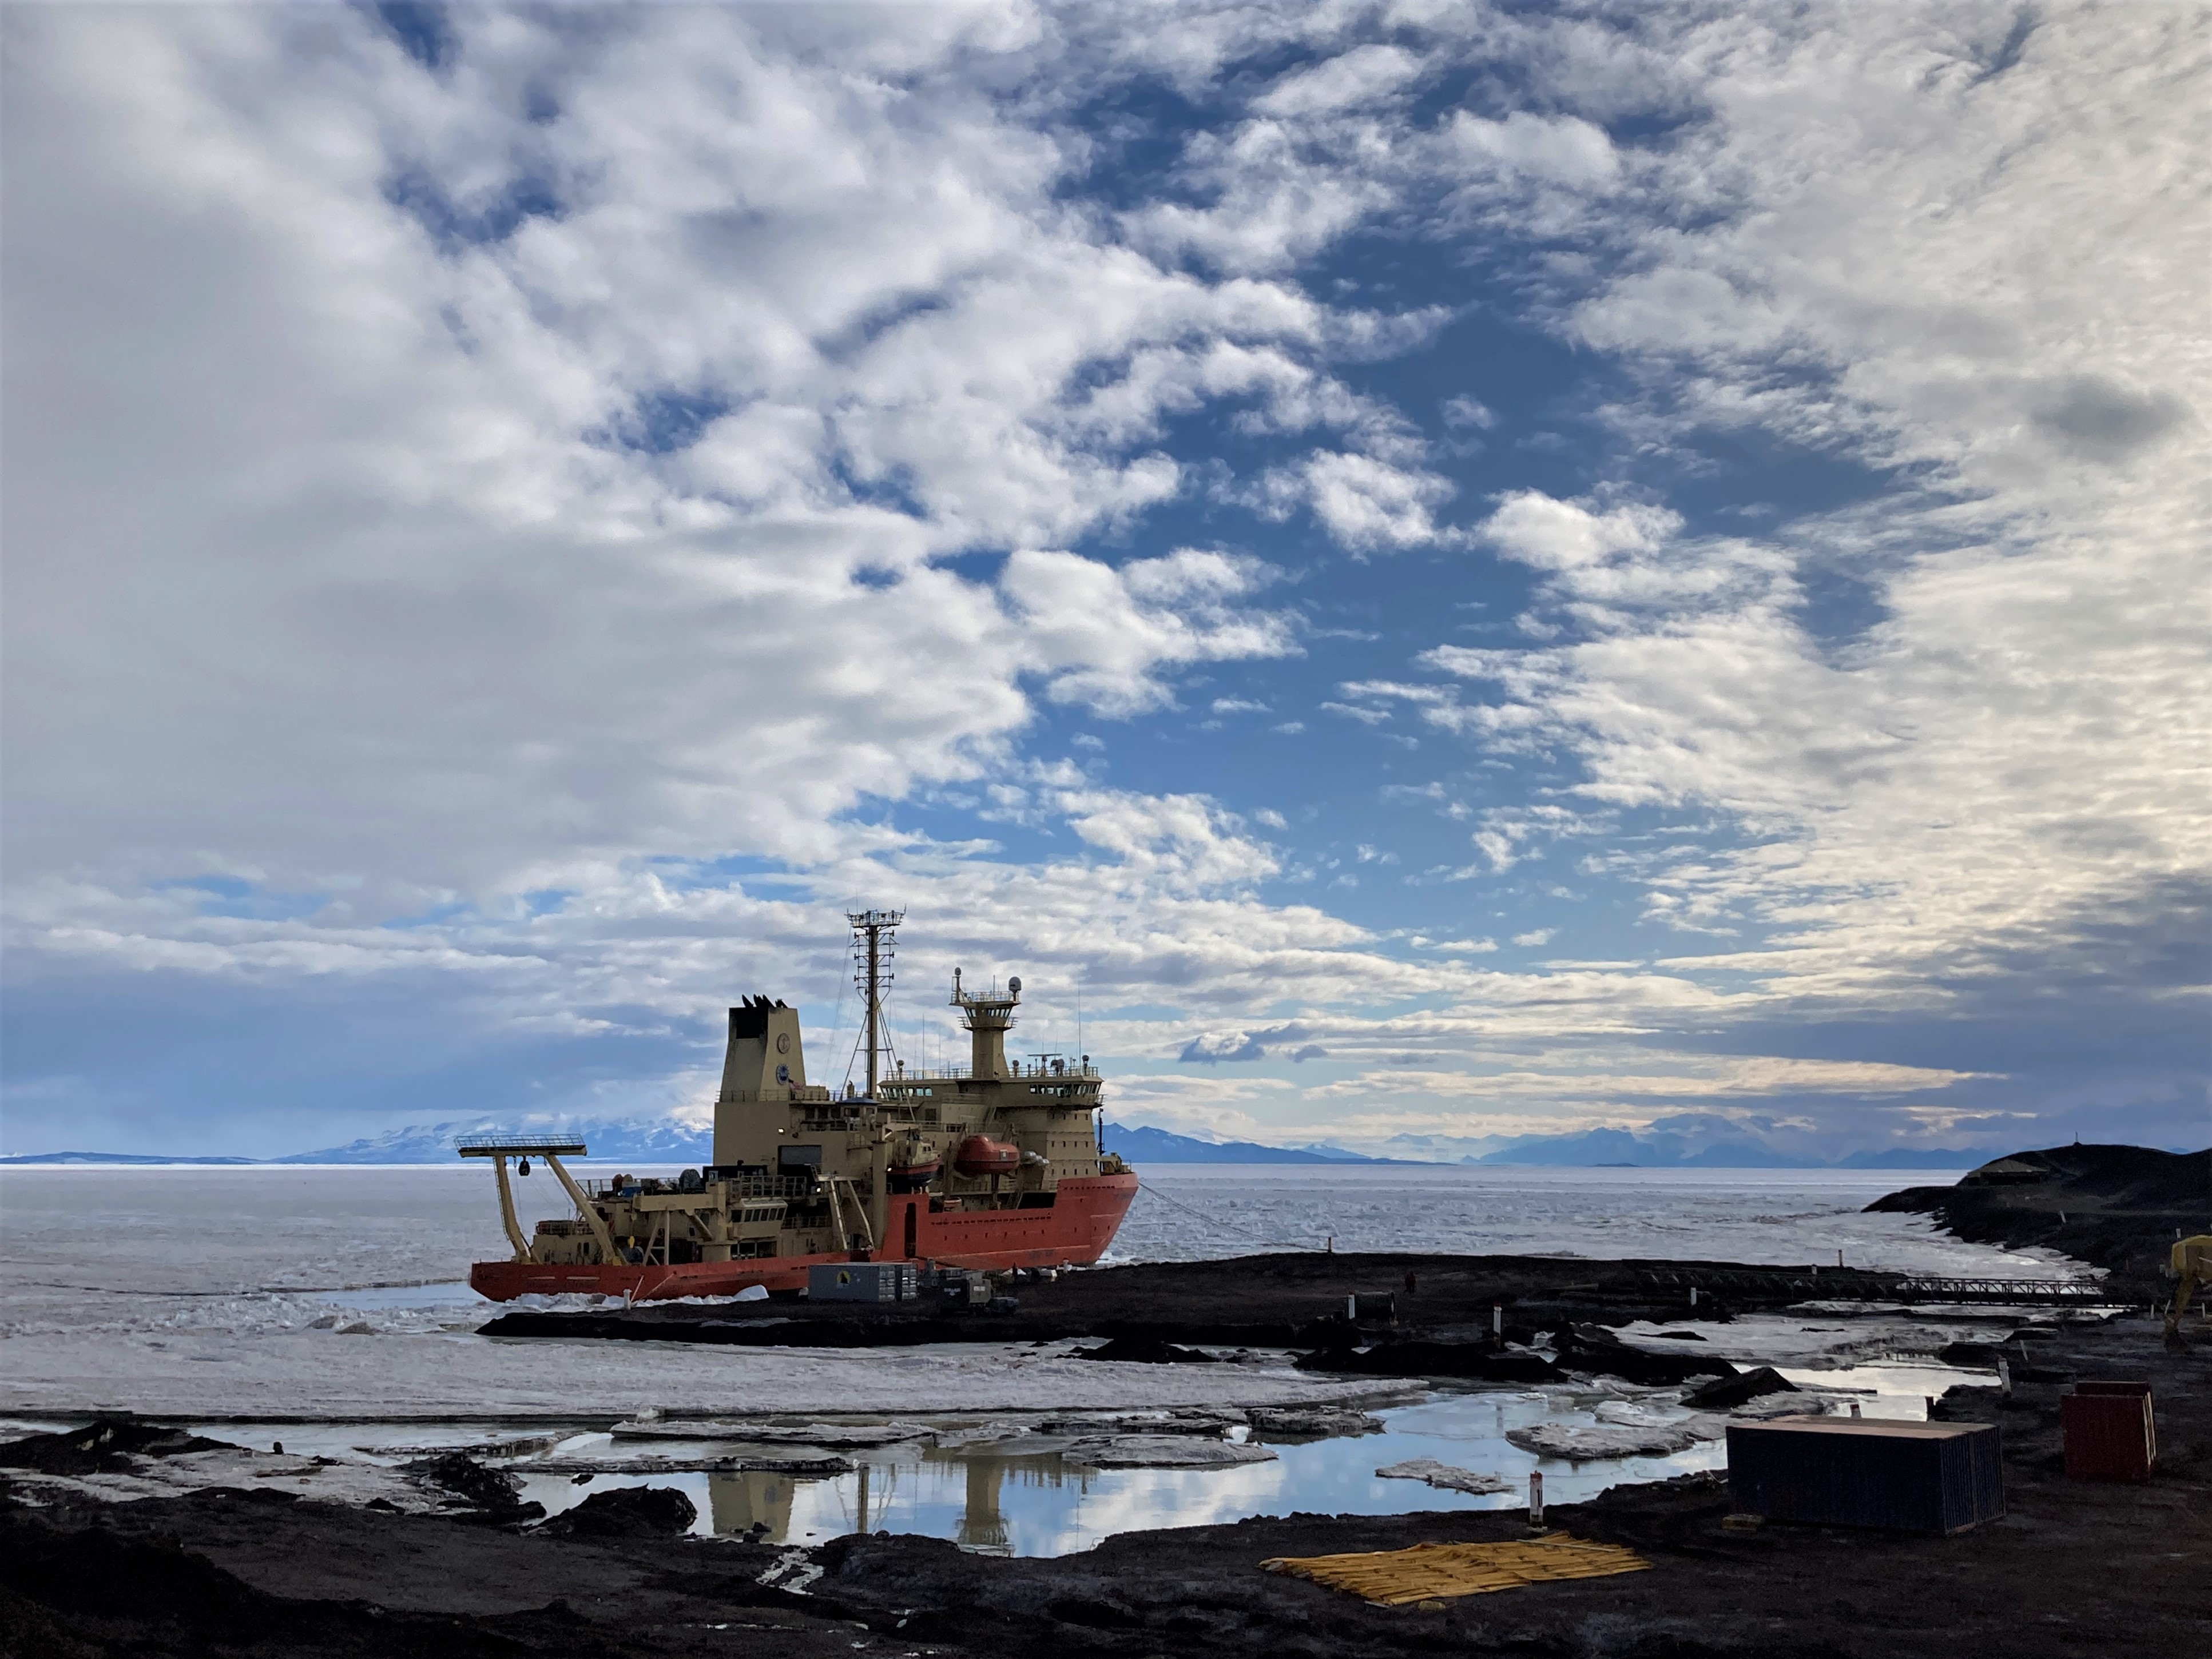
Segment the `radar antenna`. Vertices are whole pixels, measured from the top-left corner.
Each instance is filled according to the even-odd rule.
[[[879,1074],[878,1056],[889,1047],[883,1021],[883,1000],[896,976],[887,964],[895,958],[895,932],[903,919],[903,911],[869,909],[847,913],[853,936],[854,986],[861,992],[866,1010],[863,1041],[866,1049],[866,1090],[868,1099],[876,1097]]]

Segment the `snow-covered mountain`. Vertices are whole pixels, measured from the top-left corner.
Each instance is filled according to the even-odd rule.
[[[1105,1152],[1118,1154],[1132,1164],[1317,1164],[1370,1162],[1359,1155],[1332,1148],[1286,1148],[1240,1141],[1207,1141],[1148,1126],[1107,1122],[1102,1126],[1102,1146]]]
[[[711,1158],[711,1129],[669,1119],[484,1119],[405,1127],[342,1145],[268,1160],[278,1164],[439,1164],[453,1160],[459,1139],[477,1135],[559,1137],[583,1142],[594,1160],[613,1158],[653,1164],[703,1164]]]
[[[0,1167],[23,1165],[87,1165],[113,1166],[169,1165],[250,1165],[259,1161],[240,1157],[195,1157],[65,1151],[42,1154],[21,1154],[0,1157]]]
[[[1838,1156],[1777,1129],[1769,1120],[1742,1121],[1711,1114],[1684,1114],[1656,1121],[1638,1131],[1604,1127],[1569,1134],[1516,1137],[1495,1150],[1462,1158],[1468,1164],[1559,1166],[1632,1166],[1650,1168],[1813,1168],[1885,1169],[1971,1167],[1986,1160],[1989,1152],[1954,1148],[1893,1148]]]

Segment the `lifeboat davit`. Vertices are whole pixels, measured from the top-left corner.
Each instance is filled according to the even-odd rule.
[[[1020,1170],[1021,1154],[1018,1146],[980,1135],[970,1135],[961,1142],[953,1158],[956,1173],[971,1178],[1011,1175]]]

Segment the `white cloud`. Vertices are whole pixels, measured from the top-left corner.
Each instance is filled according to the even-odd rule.
[[[1463,110],[1454,112],[1444,130],[1444,143],[1462,166],[1589,191],[1605,191],[1619,182],[1622,167],[1611,142],[1601,127],[1575,116],[1546,118],[1522,111],[1510,112],[1503,120],[1488,119]]]
[[[1455,492],[1449,483],[1433,472],[1393,465],[1366,454],[1322,453],[1313,456],[1293,472],[1277,473],[1269,484],[1279,502],[1300,498],[1343,545],[1362,551],[1409,548],[1431,544],[1444,538],[1431,514]]]
[[[2183,330],[2209,249],[2172,99],[2205,80],[2203,52],[2155,9],[2116,20],[2069,8],[2039,15],[2009,66],[1984,72],[2011,21],[1822,9],[1801,25],[1751,13],[1681,24],[1672,43],[1702,66],[1710,111],[1652,182],[1671,199],[1726,205],[1696,230],[1655,220],[1635,245],[1634,270],[1602,279],[1571,313],[1579,337],[1642,362],[1666,398],[1614,411],[1639,444],[1672,444],[1701,424],[1754,426],[1876,464],[1918,468],[1918,481],[1765,543],[1690,536],[1664,511],[1510,495],[1483,528],[1498,552],[1547,572],[1534,650],[1434,648],[1427,665],[1497,688],[1494,702],[1431,702],[1424,716],[1508,752],[1565,743],[1586,768],[1579,793],[1619,805],[1700,802],[1724,811],[1751,844],[1646,861],[1655,918],[1719,931],[1753,922],[1780,932],[1777,948],[1727,957],[1728,968],[1842,1005],[1920,1006],[2002,994],[2008,962],[2041,972],[2158,973],[2155,916],[2201,878],[2208,856],[2199,798],[2212,681],[2195,615],[2175,599],[2205,580],[2195,491],[2205,431],[2191,398],[2212,364],[2201,331]],[[1873,617],[1852,638],[1823,641],[1807,580],[1840,574],[1865,586]]]
[[[2156,1009],[2196,982],[2207,676],[2201,625],[2204,220],[2193,170],[2204,54],[2179,12],[2044,10],[2007,62],[2012,11],[1653,8],[1613,21],[1477,7],[1358,9],[637,9],[580,32],[548,13],[456,10],[464,51],[437,75],[411,62],[364,9],[18,9],[8,66],[9,959],[21,983],[221,988],[295,1011],[389,1000],[462,1048],[490,1030],[676,1044],[739,982],[796,989],[836,1018],[838,907],[853,892],[910,900],[909,981],[1019,963],[1039,1041],[1069,1036],[1079,986],[1094,1048],[1162,1060],[1209,1042],[1321,1073],[1123,1082],[1251,1130],[1340,1113],[1380,1133],[1638,1121],[1687,1097],[1816,1097],[1840,1134],[1905,1121],[2006,1135],[1972,1072],[1870,1059],[1713,1058],[1711,1035],[1812,1013],[1926,1018],[2092,986]],[[1518,647],[1437,645],[1400,678],[1352,681],[1329,713],[1464,738],[1534,793],[1451,788],[1489,883],[1571,836],[1644,888],[1652,921],[1741,941],[1729,953],[1481,972],[1488,938],[1389,945],[1348,919],[1261,896],[1308,870],[1284,818],[1172,782],[1123,790],[1088,732],[1083,772],[1024,752],[1041,702],[1118,716],[1169,705],[1206,663],[1289,656],[1323,634],[1268,592],[1292,564],[1136,539],[1167,503],[1312,522],[1353,554],[1451,547],[1534,573]],[[1438,335],[1460,301],[1337,308],[1315,257],[1360,229],[1401,238],[1408,266],[1480,248],[1553,331],[1619,369],[1611,459],[1577,500],[1510,487],[1472,538],[1449,523],[1450,445],[1498,426],[1477,362],[1435,448],[1356,369]],[[1811,456],[1870,499],[1762,537],[1693,532],[1653,482],[1699,465],[1716,429]],[[1168,177],[1129,204],[1091,195],[1122,137],[1069,113],[1137,68],[1166,76],[1202,114]],[[969,814],[945,842],[899,827],[909,799]],[[1694,801],[1693,832],[1638,842],[1637,813]],[[1207,421],[1235,441],[1196,466],[1180,447]],[[1466,105],[1431,117],[1408,94],[1449,84]]]
[[[16,29],[9,118],[45,161],[11,187],[10,311],[40,319],[10,352],[10,599],[14,709],[9,837],[18,871],[62,865],[170,874],[178,842],[301,883],[342,875],[490,891],[579,860],[727,848],[819,857],[826,819],[859,798],[969,775],[1028,718],[1018,677],[1040,674],[1054,696],[1121,713],[1167,700],[1155,669],[1290,649],[1285,620],[1242,608],[1260,565],[1201,552],[1109,567],[1068,553],[1016,552],[1002,592],[924,562],[936,552],[1079,532],[1178,489],[1175,465],[1149,452],[1141,398],[1099,425],[1114,369],[1310,337],[1316,308],[1296,292],[1242,281],[1212,286],[1097,243],[1052,204],[1062,155],[953,75],[917,103],[866,66],[961,64],[988,35],[902,14],[840,64],[769,49],[738,12],[647,10],[581,35],[528,14],[458,13],[465,69],[432,76],[356,11],[46,13]],[[528,186],[549,203],[501,239],[452,240]],[[634,448],[669,420],[703,422],[689,447]],[[557,118],[528,119],[531,86],[559,87]],[[1158,397],[1212,396],[1203,375],[1158,380]]]
[[[1254,110],[1272,116],[1300,116],[1336,112],[1395,94],[1424,72],[1424,60],[1412,52],[1390,46],[1368,44],[1326,58],[1316,65],[1285,76],[1252,103]]]
[[[1009,559],[1000,583],[1019,621],[1021,661],[1048,678],[1048,693],[1055,702],[1084,703],[1104,714],[1125,714],[1167,704],[1171,695],[1153,672],[1164,665],[1211,660],[1287,655],[1295,649],[1293,623],[1285,615],[1246,610],[1240,604],[1274,574],[1259,560],[1185,549],[1157,559],[1132,561],[1119,569],[1066,552],[1017,551]]]
[[[1530,490],[1510,492],[1482,526],[1482,534],[1504,556],[1540,568],[1571,572],[1605,562],[1617,554],[1650,554],[1680,525],[1680,516],[1661,509],[1628,507],[1601,514]]]

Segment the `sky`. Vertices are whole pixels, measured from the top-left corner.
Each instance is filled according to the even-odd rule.
[[[449,1116],[703,1116],[730,1003],[768,993],[802,1008],[814,1079],[842,1079],[855,1033],[844,909],[902,907],[891,1028],[909,1064],[962,1059],[949,981],[1024,977],[1017,1049],[1091,1054],[1117,1119],[1200,1134],[1448,1159],[1601,1127],[1752,1143],[1792,1156],[2209,1139],[2207,889],[2208,14],[2194,3],[999,3],[963,6],[7,6],[0,185],[0,538],[4,538],[3,1149],[281,1154]]]

